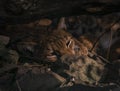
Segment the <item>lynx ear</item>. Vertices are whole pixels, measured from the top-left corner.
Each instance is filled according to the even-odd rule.
[[[67,28],[65,22],[65,18],[64,17],[60,18],[60,19],[58,23],[57,29],[59,30],[62,29],[67,30]]]

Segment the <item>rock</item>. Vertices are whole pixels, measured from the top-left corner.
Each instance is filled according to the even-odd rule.
[[[3,45],[7,45],[9,42],[10,38],[8,36],[0,35],[0,43],[5,44]]]
[[[6,59],[13,63],[17,64],[17,63],[19,59],[19,54],[14,50],[9,50],[8,53],[8,57],[7,55]]]
[[[14,50],[9,49],[5,47],[4,43],[0,43],[0,55],[1,59],[5,62],[13,63],[17,63],[17,62],[19,58],[19,54]]]

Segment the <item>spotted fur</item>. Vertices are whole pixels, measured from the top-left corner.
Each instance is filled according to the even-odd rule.
[[[61,57],[61,56],[66,55],[87,55],[88,53],[88,51],[86,47],[76,39],[69,33],[64,30],[54,30],[53,34],[52,32],[51,35],[47,36],[46,40],[44,41],[47,41],[42,44],[46,46],[43,46],[44,51],[43,49],[44,60],[45,59],[49,61],[53,61],[51,62],[55,61]]]

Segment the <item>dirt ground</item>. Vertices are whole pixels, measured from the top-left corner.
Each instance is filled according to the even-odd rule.
[[[52,20],[48,19],[42,19],[28,24],[6,25],[0,27],[0,91],[120,91],[120,35],[120,27],[119,14],[110,14],[112,15],[108,15],[100,17],[86,15],[66,17],[65,18],[66,23],[64,29],[66,26],[67,32],[69,32],[75,38],[79,40],[79,36],[83,38],[83,40],[86,35],[90,35],[91,36],[87,36],[86,42],[80,40],[84,45],[94,49],[92,53],[89,49],[90,54],[86,57],[86,56],[81,57],[67,56],[65,54],[65,58],[62,61],[62,62],[58,60],[58,62],[45,62],[42,58],[42,61],[40,56],[33,56],[34,52],[31,50],[34,50],[34,46],[35,46],[39,43],[41,43],[40,40],[45,37],[43,36],[48,33],[44,31],[48,31],[51,32],[51,30],[55,29],[57,24],[58,24],[59,19],[56,19],[58,18]],[[18,43],[23,43],[22,46]],[[18,49],[18,44],[21,47],[19,48]],[[25,49],[25,48],[27,44],[27,49]],[[87,45],[89,44],[90,46]],[[38,53],[39,54],[42,52]]]

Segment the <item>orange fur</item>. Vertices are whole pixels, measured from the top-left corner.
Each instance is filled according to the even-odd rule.
[[[67,32],[63,30],[54,30],[54,31],[51,35],[47,36],[46,41],[45,39],[46,43],[45,41],[46,45],[45,43],[43,54],[46,56],[44,57],[48,59],[45,59],[51,61],[57,61],[55,60],[59,57],[58,56],[62,57],[60,56],[67,55],[87,55],[88,51],[86,47],[81,43],[79,41],[72,37],[72,35]]]

